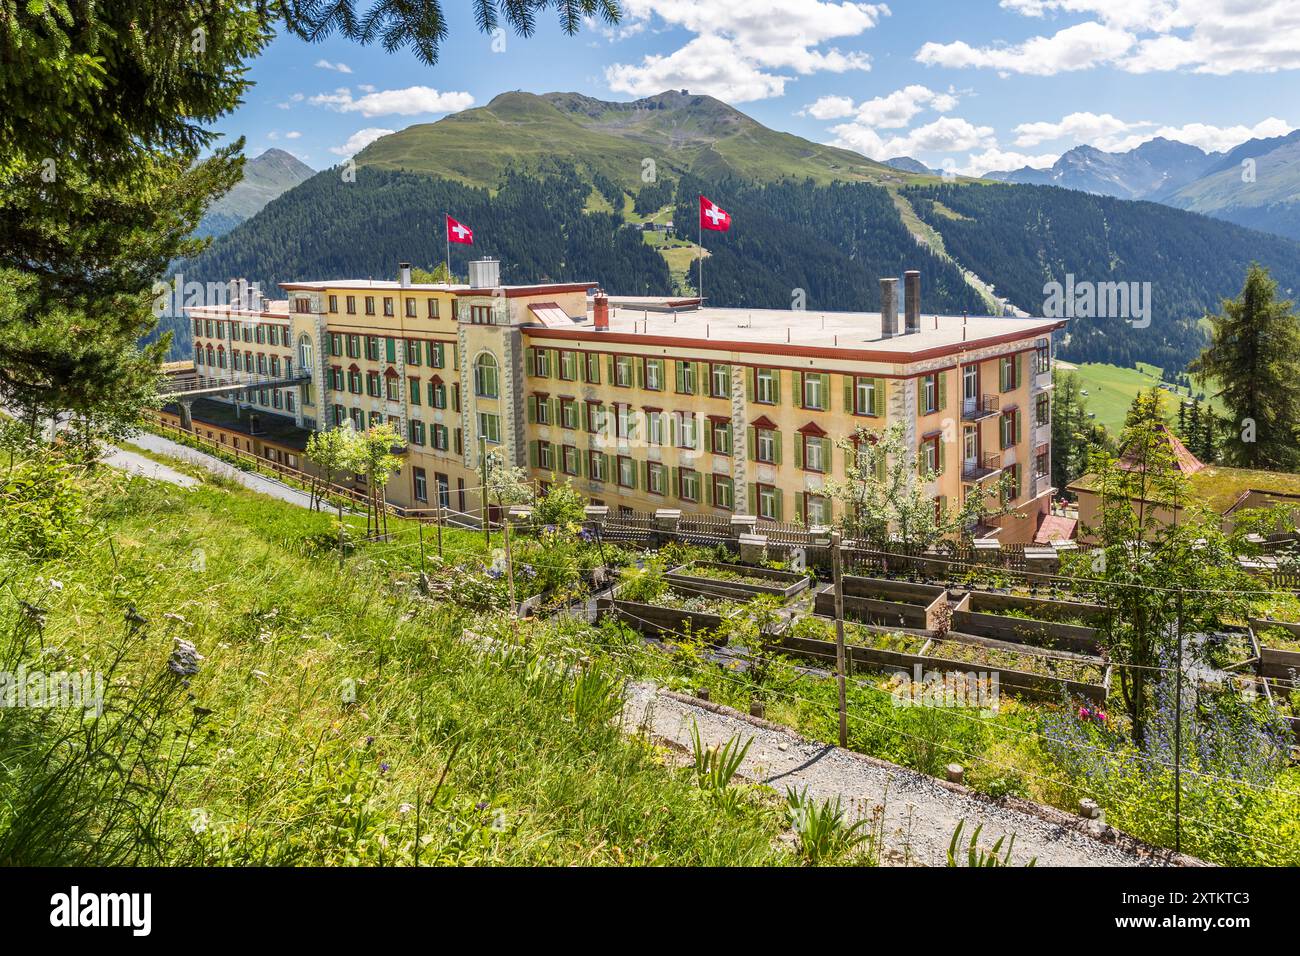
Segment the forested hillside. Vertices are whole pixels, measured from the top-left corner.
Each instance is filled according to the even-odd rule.
[[[1019,185],[939,185],[910,187],[905,192],[922,219],[942,233],[947,251],[960,263],[996,285],[998,293],[1028,312],[1041,313],[1045,303],[1044,285],[1072,273],[1076,282],[1151,282],[1151,327],[1138,328],[1121,318],[1099,319],[1078,318],[1071,322],[1061,355],[1075,362],[1103,362],[1128,367],[1138,360],[1181,370],[1206,341],[1198,321],[1225,296],[1236,295],[1251,260],[1267,265],[1284,290],[1300,288],[1300,243],[1149,202],[1133,202],[1052,187]]]
[[[909,268],[922,270],[923,309],[928,312],[987,314],[987,306],[954,266],[918,243],[901,220],[886,189],[866,183],[837,183],[820,187],[809,181],[755,185],[736,182],[708,183],[686,176],[679,185],[674,219],[683,233],[694,239],[697,195],[703,192],[733,214],[733,227],[728,233],[703,233],[703,243],[710,254],[704,266],[705,293],[716,305],[789,308],[796,288],[804,290],[808,310],[879,309],[879,277],[900,275]]]

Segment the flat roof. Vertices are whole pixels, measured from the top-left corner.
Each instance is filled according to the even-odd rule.
[[[1065,325],[1064,320],[1039,318],[941,316],[922,314],[919,331],[885,338],[881,335],[882,321],[880,312],[857,312],[707,307],[671,311],[615,305],[611,298],[608,333],[595,333],[591,310],[581,321],[572,321],[571,330],[601,335],[642,336],[778,346],[790,345],[802,348],[862,350],[904,356],[934,349],[949,349],[1047,334]],[[565,330],[551,326],[557,333]]]

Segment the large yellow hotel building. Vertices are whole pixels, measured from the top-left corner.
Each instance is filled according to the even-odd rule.
[[[301,438],[277,451],[293,461],[308,432],[349,421],[359,428],[390,421],[408,440],[401,472],[389,485],[390,499],[400,505],[476,512],[479,456],[489,446],[545,483],[569,477],[593,503],[621,509],[750,514],[777,521],[826,524],[833,513],[824,485],[847,466],[837,439],[901,421],[910,447],[939,474],[931,489],[937,503],[986,490],[999,475],[1011,475],[1017,514],[1001,518],[992,533],[1006,543],[1031,541],[1050,503],[1051,334],[1062,320],[932,315],[921,311],[920,276],[881,280],[881,312],[824,312],[709,307],[696,298],[626,298],[608,295],[591,283],[501,285],[496,261],[471,262],[468,285],[414,284],[404,263],[396,280],[283,282],[284,300],[269,302],[247,294],[229,306],[192,308],[196,370],[203,378],[251,384],[243,396],[208,401],[247,409]],[[303,380],[287,387],[256,387],[296,376]],[[204,428],[205,410],[193,408],[195,428]]]

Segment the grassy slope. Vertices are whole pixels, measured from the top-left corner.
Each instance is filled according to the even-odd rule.
[[[1078,367],[1077,373],[1089,393],[1086,397],[1088,410],[1096,414],[1096,421],[1104,424],[1111,433],[1117,435],[1122,428],[1128,408],[1139,393],[1161,385],[1160,369],[1143,363],[1136,369],[1098,363],[1084,363]],[[1190,397],[1186,389],[1175,389],[1171,387],[1169,407],[1171,414],[1176,414],[1175,393],[1185,399]],[[1218,411],[1222,411],[1218,400],[1210,400],[1209,405]],[[1198,388],[1193,394],[1200,393]]]
[[[21,634],[21,599],[47,608],[43,644],[99,670],[125,638],[128,608],[148,622],[125,642],[127,658],[110,685],[108,720],[145,685],[162,686],[161,735],[133,773],[147,824],[125,826],[114,862],[318,864],[412,862],[417,804],[421,805],[421,862],[750,864],[782,859],[772,840],[781,827],[776,812],[751,802],[726,813],[661,763],[653,750],[575,709],[575,682],[526,660],[495,662],[458,638],[462,622],[452,607],[414,604],[384,586],[388,577],[363,549],[340,569],[330,547],[333,521],[240,490],[200,489],[188,492],[104,473],[89,528],[70,555],[39,563],[13,553],[0,555],[2,634]],[[7,862],[109,862],[108,849],[89,830],[75,833],[49,785],[54,765],[23,744],[28,712],[0,713],[0,740],[7,758],[0,774],[0,860]],[[164,667],[174,637],[191,640],[206,658],[187,692]],[[120,796],[88,785],[66,798],[108,814]],[[434,808],[428,804],[456,741],[462,745]],[[482,548],[478,535],[456,535],[447,542],[465,550]],[[174,782],[155,806],[163,781],[174,772]],[[356,703],[345,701],[347,686],[356,686]],[[186,738],[190,760],[177,759]],[[191,706],[212,711],[196,719]]]

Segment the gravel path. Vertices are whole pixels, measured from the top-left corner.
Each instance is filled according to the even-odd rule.
[[[145,431],[140,431],[131,439],[132,443],[153,453],[167,455],[201,467],[215,474],[232,480],[251,490],[259,492],[290,504],[309,509],[311,500],[308,493],[261,475],[244,471],[203,452]],[[131,454],[120,449],[114,449],[120,453]],[[186,481],[195,482],[187,477]]]
[[[1148,847],[1110,828],[1024,801],[993,802],[961,787],[866,756],[809,740],[776,725],[746,717],[735,711],[666,691],[646,682],[630,685],[624,712],[625,725],[632,731],[644,729],[657,741],[690,752],[692,724],[697,724],[706,745],[718,745],[737,735],[754,740],[739,772],[741,777],[784,793],[787,787],[804,790],[819,801],[839,796],[855,819],[884,804],[885,864],[946,866],[948,846],[959,822],[965,820],[965,835],[982,823],[981,845],[992,844],[999,836],[1016,834],[1012,863],[1022,865],[1035,857],[1039,866],[1155,866],[1199,862]]]
[[[108,465],[131,474],[162,481],[184,488],[194,487],[199,484],[198,480],[132,451],[114,446],[108,446],[101,460]]]

